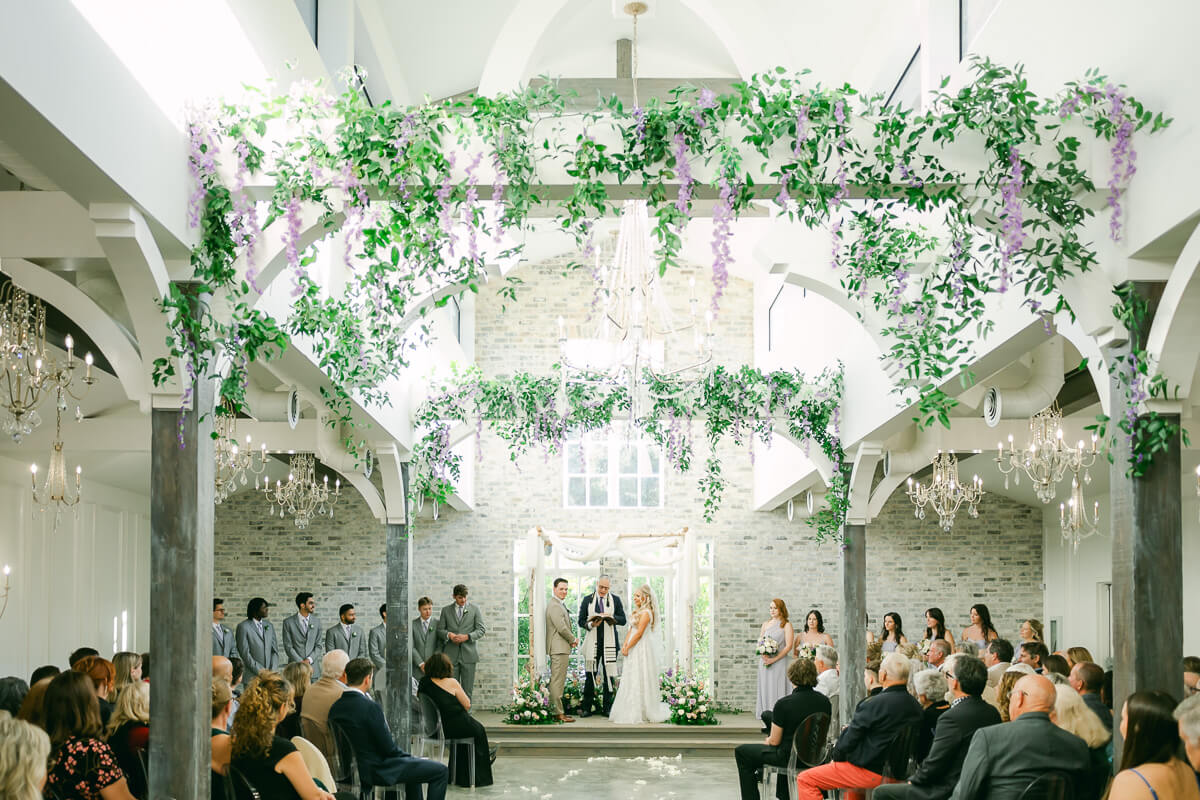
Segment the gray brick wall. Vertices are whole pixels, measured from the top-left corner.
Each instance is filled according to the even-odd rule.
[[[720,513],[712,524],[702,522],[695,474],[666,473],[664,508],[648,510],[569,510],[562,507],[562,456],[530,452],[514,465],[503,442],[484,429],[482,462],[476,466],[476,509],[470,514],[443,509],[435,522],[426,506],[415,538],[412,598],[428,593],[438,607],[450,601],[450,586],[466,583],[488,626],[476,679],[477,700],[487,707],[506,702],[510,690],[515,646],[513,547],[531,526],[581,533],[620,531],[667,532],[687,526],[712,542],[715,577],[713,644],[718,697],[737,706],[754,707],[756,663],[752,646],[770,598],[783,597],[796,622],[812,607],[819,607],[835,640],[842,625],[837,545],[813,543],[810,528],[798,518],[789,523],[784,512],[756,513],[750,510],[752,467],[745,447],[728,446],[721,454],[729,484]],[[979,520],[961,519],[952,534],[945,534],[932,522],[914,520],[908,499],[899,492],[868,531],[868,599],[873,630],[886,610],[903,614],[910,637],[919,636],[918,618],[927,606],[940,604],[957,636],[972,602],[987,601],[1002,634],[1014,634],[1018,618],[1037,614],[1042,606],[1042,537],[1040,512],[990,494],[981,506]],[[340,602],[355,602],[373,625],[384,594],[384,530],[352,494],[339,504],[334,521],[317,520],[307,532],[297,532],[290,522],[268,517],[261,499],[236,496],[217,508],[216,586],[235,611],[254,593],[281,604],[277,616],[290,613],[291,599],[301,586],[316,593],[322,620],[331,621]],[[523,267],[524,288],[502,316],[494,285],[481,288],[476,311],[476,358],[485,375],[546,371],[557,358],[556,316],[582,322],[591,301],[590,277],[581,272],[564,273],[565,261]],[[750,284],[734,279],[726,292],[717,326],[717,361],[731,366],[752,361],[752,293]],[[686,275],[673,275],[666,290],[685,297]],[[707,449],[699,443],[693,463],[703,464]]]

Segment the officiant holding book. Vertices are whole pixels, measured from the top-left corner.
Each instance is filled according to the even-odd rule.
[[[596,682],[601,686],[603,716],[609,716],[615,691],[615,678],[620,675],[617,659],[620,647],[617,627],[626,625],[626,618],[620,598],[610,592],[611,584],[608,576],[601,576],[597,582],[595,592],[582,598],[578,619],[579,628],[586,631],[582,652],[586,673],[581,716],[591,716],[595,701]]]

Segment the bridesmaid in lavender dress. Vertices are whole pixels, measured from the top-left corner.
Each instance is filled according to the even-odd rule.
[[[763,711],[773,709],[776,702],[791,693],[792,688],[787,676],[787,657],[792,648],[794,635],[793,627],[789,621],[787,609],[782,598],[773,598],[769,609],[770,617],[760,628],[760,638],[769,637],[775,640],[778,646],[777,651],[774,655],[761,655],[758,670],[758,687],[755,716],[761,720]]]

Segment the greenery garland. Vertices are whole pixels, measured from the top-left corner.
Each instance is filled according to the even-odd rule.
[[[631,423],[663,448],[664,457],[680,472],[691,470],[695,446],[692,423],[701,422],[709,450],[699,484],[704,503],[704,520],[712,521],[727,487],[717,449],[725,439],[746,447],[755,438],[767,445],[779,430],[806,447],[815,444],[834,467],[826,505],[809,518],[818,540],[839,538],[848,503],[848,474],[840,439],[840,408],[843,386],[841,363],[812,380],[797,371],[779,370],[767,373],[747,366],[732,371],[717,365],[693,383],[676,377],[660,379],[645,374],[646,396],[637,402],[637,415]],[[461,457],[452,451],[454,429],[481,432],[484,424],[506,442],[513,462],[534,446],[555,454],[572,434],[607,429],[628,416],[634,406],[627,385],[573,380],[564,382],[555,364],[555,374],[542,377],[519,372],[509,377],[488,379],[472,368],[441,387],[435,387],[414,420],[425,432],[413,450],[412,491],[445,504],[461,474]]]
[[[1089,271],[1097,255],[1081,238],[1097,185],[1078,159],[1084,133],[1112,145],[1108,193],[1111,236],[1120,237],[1122,188],[1136,170],[1132,133],[1170,124],[1095,72],[1046,99],[1034,95],[1021,72],[977,59],[973,80],[954,94],[940,94],[925,113],[885,105],[882,97],[863,97],[851,87],[825,88],[779,69],[736,84],[729,95],[680,87],[669,100],[627,110],[614,97],[591,112],[568,117],[564,97],[551,85],[490,98],[474,97],[401,109],[369,106],[354,87],[336,99],[311,84],[249,106],[226,105],[189,125],[194,221],[201,229],[190,288],[173,287],[163,306],[171,318],[170,358],[156,361],[154,379],[161,386],[180,364],[189,376],[220,374],[222,398],[243,411],[249,362],[276,355],[292,336],[308,340],[330,382],[331,424],[350,421],[350,399],[386,404],[385,382],[403,372],[412,340],[403,335],[414,320],[458,287],[477,291],[486,258],[520,249],[509,236],[526,228],[532,207],[548,204],[536,177],[548,164],[564,169],[574,182],[571,193],[553,204],[559,224],[586,246],[595,220],[617,212],[607,186],[616,182],[639,185],[653,212],[661,269],[677,264],[683,228],[692,214],[697,168],[712,171],[707,181],[718,198],[714,216],[713,307],[728,280],[730,224],[757,198],[773,197],[790,218],[830,231],[831,257],[846,292],[883,315],[890,351],[906,378],[896,389],[916,401],[918,423],[947,422],[955,401],[939,387],[972,355],[971,339],[987,332],[986,295],[1018,290],[1034,312],[1072,313],[1059,288],[1067,277]],[[275,320],[255,308],[255,276],[238,269],[239,258],[262,246],[264,232],[283,228],[294,301],[288,320]],[[330,229],[345,215],[347,276],[340,294],[332,295],[306,273],[315,254],[299,246],[302,210],[320,208]],[[259,173],[274,182],[270,200],[256,204],[247,185]],[[1132,441],[1161,441],[1143,429],[1156,423],[1149,414],[1130,421]],[[483,174],[491,172],[490,205],[481,200]],[[710,506],[722,488],[719,480],[703,487]],[[500,289],[512,300],[516,285]],[[286,139],[272,137],[285,124]]]

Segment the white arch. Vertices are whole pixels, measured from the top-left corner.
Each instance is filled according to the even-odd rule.
[[[1190,392],[1200,352],[1200,327],[1195,323],[1200,316],[1200,226],[1196,226],[1190,236],[1172,270],[1158,307],[1146,345],[1149,355],[1156,360],[1159,372],[1165,376],[1172,387],[1178,386],[1183,394]]]

